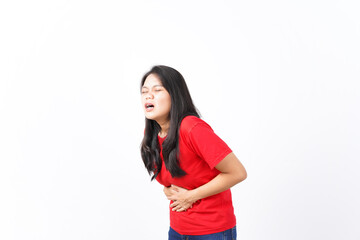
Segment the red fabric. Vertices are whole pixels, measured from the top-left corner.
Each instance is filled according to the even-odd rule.
[[[203,185],[208,182],[220,173],[215,167],[223,159],[232,152],[225,142],[218,137],[207,123],[200,119],[194,116],[187,116],[182,121],[180,126],[179,143],[180,154],[179,158],[180,166],[188,175],[178,178],[172,178],[170,172],[167,170],[163,160],[161,171],[156,178],[159,183],[165,186],[169,186],[173,184],[191,190]],[[230,189],[223,192],[200,200],[193,204],[193,207],[184,212],[175,212],[170,210],[170,226],[179,233],[185,235],[197,235],[210,234],[227,230],[235,226],[236,224]],[[160,147],[166,138],[159,138]],[[161,158],[163,159],[161,150]]]

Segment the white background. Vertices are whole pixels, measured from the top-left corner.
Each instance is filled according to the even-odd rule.
[[[194,101],[203,117],[234,151],[248,171],[248,178],[232,189],[239,239],[253,240],[342,239],[360,239],[359,221],[360,215],[359,161],[360,157],[360,95],[360,17],[357,1],[187,1],[9,1],[0,2],[0,240],[29,240],[166,239],[169,225],[167,201],[159,184],[150,180],[140,158],[139,148],[144,128],[144,118],[140,103],[139,86],[141,76],[155,64],[169,65],[180,71],[186,79]]]

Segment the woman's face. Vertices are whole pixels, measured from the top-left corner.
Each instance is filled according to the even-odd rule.
[[[169,115],[171,107],[171,98],[167,90],[163,86],[159,78],[154,74],[150,74],[145,80],[141,92],[141,98],[142,104],[146,118],[157,121],[160,125],[164,124],[169,121]]]

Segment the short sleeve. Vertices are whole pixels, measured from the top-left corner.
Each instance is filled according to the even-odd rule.
[[[214,133],[213,129],[205,122],[201,121],[196,123],[188,132],[187,141],[190,148],[201,158],[208,164],[211,169],[212,169],[232,151],[224,141]]]

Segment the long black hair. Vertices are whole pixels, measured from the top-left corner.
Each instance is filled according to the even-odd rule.
[[[167,136],[162,145],[163,150],[162,151],[164,161],[166,168],[170,173],[172,177],[180,177],[186,175],[186,173],[179,165],[179,130],[180,124],[183,118],[190,115],[200,117],[198,111],[194,105],[185,81],[182,75],[176,70],[170,67],[162,65],[156,65],[148,72],[143,76],[140,87],[141,89],[147,77],[151,74],[156,75],[160,80],[163,86],[169,93],[171,100],[171,107],[169,115],[170,121],[170,125]],[[161,170],[162,163],[160,156],[160,148],[157,136],[162,127],[154,120],[145,118],[145,130],[144,137],[141,144],[141,153],[142,159],[147,170],[152,177],[151,180],[155,179]]]

